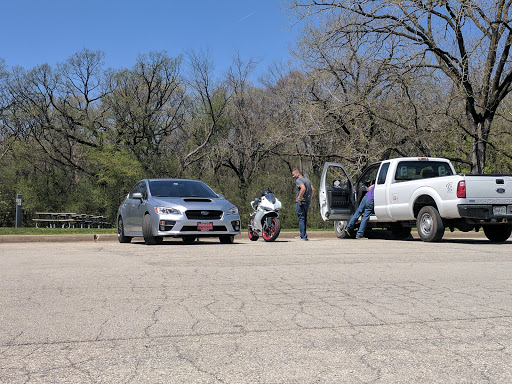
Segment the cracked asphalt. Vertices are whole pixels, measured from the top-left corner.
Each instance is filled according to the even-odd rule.
[[[480,238],[446,239],[439,243],[424,243],[420,241],[360,240],[339,240],[334,238],[314,238],[309,242],[283,238],[274,243],[251,242],[242,234],[232,246],[212,240],[189,245],[175,241],[149,247],[141,243],[121,244],[116,242],[16,243],[0,244],[0,383],[404,383],[512,383],[512,242],[493,244]]]

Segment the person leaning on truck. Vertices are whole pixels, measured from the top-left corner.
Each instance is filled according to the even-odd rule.
[[[356,239],[362,239],[364,235],[365,229],[369,220],[369,219],[374,207],[374,184],[369,186],[367,193],[366,193],[353,216],[352,216],[345,229],[346,234],[351,237],[351,232],[357,219],[362,215],[362,220],[356,235]]]
[[[312,185],[310,180],[306,177],[302,175],[301,171],[296,167],[292,172],[292,177],[296,179],[296,187],[297,191],[296,198],[296,211],[298,216],[300,237],[303,240],[308,240],[307,231],[307,216],[310,203],[314,193],[314,189]]]

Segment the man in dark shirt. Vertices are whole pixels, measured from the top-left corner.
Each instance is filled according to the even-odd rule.
[[[303,176],[299,169],[295,168],[292,172],[292,177],[296,179],[296,188],[297,192],[296,197],[296,210],[298,218],[299,223],[300,239],[308,241],[307,230],[307,215],[308,211],[314,192],[314,188],[311,183],[311,182],[307,177]]]

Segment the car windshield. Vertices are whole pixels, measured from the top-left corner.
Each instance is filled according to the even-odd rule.
[[[218,197],[207,185],[199,181],[185,180],[149,180],[149,186],[151,195],[157,197],[191,197],[214,198]]]

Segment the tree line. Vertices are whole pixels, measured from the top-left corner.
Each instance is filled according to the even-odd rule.
[[[300,167],[317,186],[324,161],[342,162],[355,178],[362,167],[379,160],[400,156],[441,156],[451,159],[459,172],[512,173],[512,151],[510,121],[510,33],[501,2],[478,9],[476,2],[361,2],[359,7],[348,6],[355,1],[293,1],[287,3],[303,29],[294,51],[296,60],[293,65],[273,65],[254,82],[253,74],[258,62],[235,55],[229,69],[219,75],[208,52],[192,52],[172,58],[164,50],[140,54],[133,65],[120,69],[104,68],[105,53],[82,49],[55,66],[45,64],[28,69],[19,67],[9,68],[0,60],[0,226],[13,226],[16,193],[22,193],[25,226],[36,211],[62,211],[103,214],[114,223],[118,205],[137,180],[148,177],[177,177],[201,179],[238,206],[244,220],[250,211],[249,201],[269,186],[284,203],[283,227],[295,227],[293,167]],[[317,204],[312,204],[311,225],[322,226]],[[468,28],[470,21],[479,28]]]

